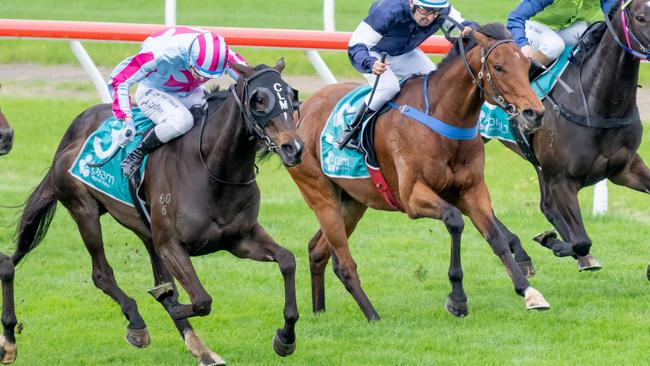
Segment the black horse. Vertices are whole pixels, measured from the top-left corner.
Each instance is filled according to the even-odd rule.
[[[552,251],[557,257],[571,256],[577,259],[579,270],[596,270],[601,268],[600,263],[590,255],[591,240],[587,234],[582,219],[577,194],[579,190],[605,179],[641,192],[650,193],[650,171],[637,152],[642,136],[642,126],[636,103],[640,57],[650,51],[650,9],[645,0],[632,0],[625,9],[615,8],[610,12],[606,29],[601,29],[602,38],[592,51],[591,56],[568,66],[561,78],[575,91],[571,93],[557,86],[544,101],[546,109],[542,127],[531,136],[533,149],[542,169],[536,169],[541,193],[541,210],[560,235],[563,240],[558,239],[554,230],[539,235],[534,239]],[[514,144],[506,143],[508,147],[522,154]],[[626,40],[626,32],[631,40],[628,47]],[[623,24],[622,12],[627,24]]]
[[[141,190],[150,209],[151,225],[149,229],[134,208],[114,200],[74,179],[68,172],[88,136],[112,114],[110,104],[93,106],[77,117],[65,134],[55,154],[51,169],[28,199],[17,230],[17,249],[11,258],[6,258],[0,271],[13,275],[13,266],[34,248],[45,235],[58,201],[64,205],[75,221],[85,245],[92,258],[94,284],[117,302],[128,321],[127,341],[137,347],[146,347],[150,342],[148,331],[135,302],[119,288],[105,255],[99,217],[106,212],[141,238],[151,258],[155,287],[152,293],[169,313],[191,353],[200,360],[200,364],[225,364],[219,356],[204,345],[186,318],[207,315],[211,312],[211,298],[202,286],[189,258],[225,249],[238,257],[277,262],[283,275],[285,288],[284,327],[277,330],[272,344],[277,354],[287,356],[295,350],[295,326],[298,316],[295,294],[295,258],[291,252],[277,244],[257,222],[261,194],[255,181],[256,168],[255,162],[258,145],[278,153],[284,165],[293,166],[301,162],[302,144],[293,125],[293,103],[297,104],[297,95],[280,77],[285,62],[281,59],[273,69],[262,65],[253,69],[245,66],[231,65],[241,76],[234,88],[214,94],[208,98],[208,113],[200,127],[196,126],[182,138],[172,141],[151,154]],[[16,351],[13,330],[15,323],[11,282],[5,280],[2,351],[2,362],[12,362]],[[179,304],[174,279],[188,292],[191,304]]]
[[[14,132],[10,126],[4,114],[0,111],[0,155],[4,155],[9,153],[12,148],[13,144]]]

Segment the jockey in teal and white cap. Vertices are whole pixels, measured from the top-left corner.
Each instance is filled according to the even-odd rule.
[[[353,66],[373,85],[377,77],[381,75],[371,102],[359,110],[354,120],[337,138],[337,145],[341,146],[354,132],[363,116],[378,110],[401,90],[398,78],[406,78],[415,74],[426,74],[436,70],[436,65],[417,47],[441,28],[447,34],[453,31],[458,32],[454,24],[448,20],[450,18],[464,26],[473,26],[475,23],[464,20],[460,13],[446,0],[377,0],[372,5],[368,15],[359,25],[353,33],[348,46],[348,55]],[[382,52],[388,55],[385,63],[380,62]],[[463,36],[471,31],[471,27],[464,27]]]

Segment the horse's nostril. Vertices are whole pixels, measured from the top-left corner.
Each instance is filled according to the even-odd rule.
[[[282,152],[290,156],[295,154],[296,153],[296,149],[294,145],[293,147],[293,144],[285,144],[281,145]]]
[[[526,109],[523,111],[523,115],[527,118],[535,118],[535,114],[533,110],[531,109]]]

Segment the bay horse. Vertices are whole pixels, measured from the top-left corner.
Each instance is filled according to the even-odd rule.
[[[544,101],[547,112],[543,119],[543,126],[531,136],[531,144],[542,169],[536,169],[541,193],[540,209],[560,235],[562,240],[558,239],[553,231],[540,234],[534,239],[560,257],[571,256],[577,259],[579,271],[601,269],[600,262],[590,255],[591,241],[584,226],[577,196],[579,190],[605,179],[641,192],[650,193],[650,171],[637,152],[641,142],[643,129],[636,103],[640,57],[647,57],[650,47],[650,9],[646,0],[632,0],[625,8],[617,6],[612,10],[608,28],[591,56],[582,63],[569,65],[561,77],[575,92],[570,94],[563,88],[555,88]],[[512,143],[503,143],[521,155],[521,151]],[[625,45],[626,35],[634,42]],[[650,281],[650,264],[646,275]]]
[[[230,90],[218,92],[209,97],[207,117],[184,136],[166,144],[152,153],[147,163],[142,190],[151,212],[151,232],[134,208],[90,188],[71,176],[68,171],[88,137],[104,121],[112,115],[110,104],[95,105],[79,115],[66,132],[54,156],[52,167],[27,201],[17,229],[17,249],[5,266],[13,266],[38,245],[46,233],[58,201],[66,208],[76,223],[84,243],[92,259],[92,276],[94,284],[118,303],[128,322],[126,339],[132,346],[145,347],[151,342],[146,325],[138,310],[136,302],[119,288],[105,254],[99,217],[107,212],[142,240],[150,256],[154,277],[154,297],[164,306],[184,340],[188,350],[204,365],[224,364],[223,359],[208,348],[194,331],[187,318],[211,313],[211,298],[203,287],[189,257],[225,250],[238,257],[277,263],[284,279],[285,299],[283,328],[277,330],[273,339],[273,348],[278,355],[287,356],[294,352],[296,339],[294,328],[299,316],[295,297],[295,258],[291,252],[277,244],[258,222],[260,194],[255,178],[257,170],[255,163],[258,146],[263,146],[279,155],[285,166],[300,164],[303,144],[293,123],[292,103],[297,102],[297,96],[280,75],[285,65],[282,59],[272,68],[262,65],[252,68],[235,64],[230,65],[240,74],[238,82]],[[14,318],[2,316],[5,335],[2,341],[4,363],[15,359]],[[191,304],[179,304],[174,279],[188,292]]]
[[[467,140],[450,140],[392,109],[378,117],[374,135],[378,162],[392,192],[410,219],[429,218],[442,220],[451,236],[451,262],[448,274],[452,289],[445,308],[456,317],[468,314],[466,295],[463,288],[460,246],[464,223],[461,212],[469,217],[505,266],[517,294],[525,297],[525,304],[528,309],[548,309],[549,305],[540,292],[532,288],[516,262],[522,263],[525,272],[531,271],[529,259],[516,250],[514,260],[510,249],[518,239],[495,217],[484,177],[484,147],[480,136]],[[379,320],[379,316],[363,290],[348,245],[348,239],[368,207],[381,210],[396,211],[384,200],[370,178],[350,179],[330,178],[323,173],[320,161],[320,134],[337,101],[359,85],[347,83],[328,86],[318,91],[302,105],[297,123],[299,133],[306,145],[302,164],[288,169],[304,198],[317,217],[320,227],[309,243],[313,312],[325,311],[324,271],[331,255],[335,272],[368,320]],[[527,75],[530,63],[512,42],[503,24],[489,24],[472,33],[476,46],[465,54],[461,46],[446,58],[428,80],[428,96],[423,91],[424,75],[407,80],[395,100],[398,105],[408,104],[423,111],[427,97],[434,117],[460,128],[476,127],[481,105],[485,98],[503,101],[514,112],[519,110],[519,124],[524,131],[532,131],[539,127],[544,109],[528,83]]]

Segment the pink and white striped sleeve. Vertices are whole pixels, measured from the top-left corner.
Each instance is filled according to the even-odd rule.
[[[109,91],[113,99],[113,112],[116,118],[120,119],[124,119],[128,117],[132,117],[132,104],[130,98],[129,91],[130,87],[146,77],[150,72],[154,70],[154,55],[150,52],[136,54],[126,59],[119,64],[112,73],[108,83]]]
[[[225,72],[235,80],[237,80],[239,75],[236,71],[231,68],[229,64],[234,63],[236,63],[242,65],[248,66],[248,64],[246,60],[239,54],[235,51],[229,47],[228,48],[228,60],[227,58],[228,63],[226,67]]]

